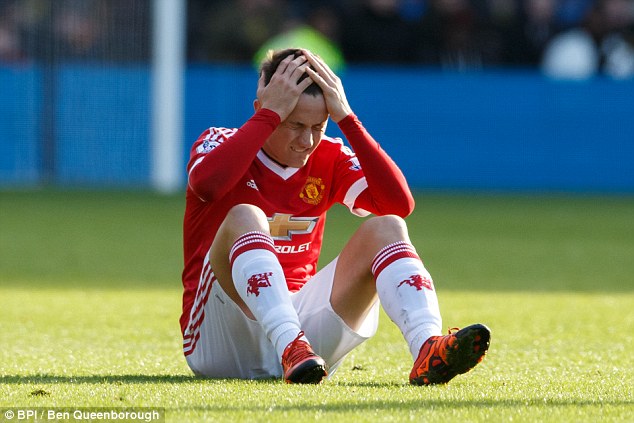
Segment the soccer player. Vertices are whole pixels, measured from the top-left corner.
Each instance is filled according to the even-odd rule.
[[[272,53],[262,65],[254,104],[255,114],[238,129],[211,127],[193,145],[189,162],[184,227],[183,315],[180,320],[187,363],[195,374],[215,378],[258,378],[281,377],[290,383],[318,383],[334,372],[347,353],[377,332],[379,303],[402,332],[415,362],[409,377],[411,383],[421,385],[444,383],[479,364],[489,347],[490,333],[486,326],[478,324],[441,336],[441,318],[433,281],[411,243],[404,218],[414,210],[414,200],[402,172],[365,129],[350,107],[340,80],[322,60],[307,50],[289,49]],[[376,215],[363,221],[336,259],[317,272],[316,267],[322,243],[326,212],[335,203],[345,204],[355,216]],[[324,135],[328,117],[338,125],[354,152],[338,140]]]

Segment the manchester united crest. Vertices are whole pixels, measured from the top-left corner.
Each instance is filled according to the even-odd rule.
[[[323,179],[309,176],[304,187],[299,195],[301,199],[305,202],[309,204],[315,205],[319,203],[322,199],[323,195],[323,191],[326,186],[322,184],[322,180]]]

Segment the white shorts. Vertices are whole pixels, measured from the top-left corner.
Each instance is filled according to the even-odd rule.
[[[210,295],[204,307],[204,314],[195,348],[186,357],[189,366],[195,374],[207,377],[252,379],[278,377],[282,377],[282,368],[275,349],[258,322],[248,318],[236,304],[226,294],[218,282],[212,284]],[[353,349],[376,333],[379,316],[379,302],[376,301],[358,332],[353,330],[333,311],[330,300],[337,258],[320,271],[298,292],[291,294],[292,302],[299,316],[301,327],[316,353],[326,361],[331,376],[347,354]]]

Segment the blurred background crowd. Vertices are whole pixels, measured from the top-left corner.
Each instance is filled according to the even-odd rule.
[[[616,77],[634,76],[634,0],[187,0],[187,53],[189,63],[251,63],[265,44],[281,37],[317,40],[343,63],[366,64],[422,65],[455,70],[469,70],[490,67],[542,67],[548,72],[578,76],[600,72]],[[131,61],[147,60],[150,54],[151,0],[0,0],[0,62],[15,62],[48,59]]]

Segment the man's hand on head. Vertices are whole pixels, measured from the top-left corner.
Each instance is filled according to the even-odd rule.
[[[257,92],[257,97],[260,107],[268,109],[277,113],[283,122],[289,116],[296,106],[300,96],[303,92],[314,80],[310,78],[306,78],[298,83],[299,80],[304,74],[309,65],[306,56],[300,56],[294,59],[292,54],[282,60],[266,86],[263,73],[259,78]]]
[[[352,112],[346,97],[343,85],[340,79],[322,59],[307,50],[302,50],[308,62],[316,71],[308,67],[306,71],[311,79],[320,86],[323,92],[327,108],[331,118],[335,122],[339,122]]]

